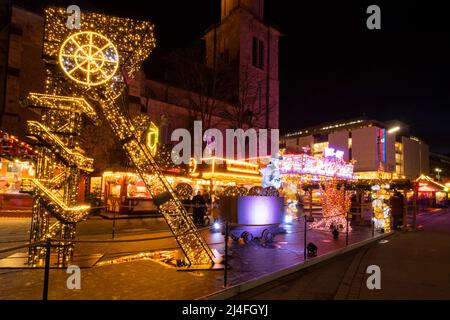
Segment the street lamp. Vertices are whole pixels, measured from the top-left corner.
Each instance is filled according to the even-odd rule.
[[[443,170],[439,168],[435,168],[435,172],[437,172],[436,178],[438,179],[436,180],[440,180],[440,174],[442,171]]]
[[[400,130],[400,126],[397,126],[393,127],[387,130],[389,131],[387,131],[389,134],[394,133]]]

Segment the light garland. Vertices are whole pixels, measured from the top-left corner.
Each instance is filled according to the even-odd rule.
[[[94,122],[98,121],[98,117],[95,111],[91,105],[83,98],[71,97],[54,95],[46,94],[34,93],[32,92],[27,95],[26,102],[30,108],[39,108],[56,110],[61,111],[68,111],[71,113],[82,113],[88,117]]]
[[[10,160],[27,160],[34,161],[38,151],[28,144],[22,141],[2,130],[0,130],[0,157]]]
[[[374,225],[375,229],[381,232],[390,232],[391,226],[390,218],[391,214],[391,209],[388,202],[390,197],[389,193],[390,185],[381,181],[379,183],[372,186],[372,203],[374,218],[373,216]]]
[[[45,10],[45,27],[43,53],[46,60],[51,64],[57,62],[63,64],[64,68],[48,68],[45,85],[47,93],[79,96],[81,93],[89,91],[89,96],[95,100],[99,97],[115,98],[122,93],[128,79],[138,71],[142,62],[150,53],[156,45],[154,34],[154,25],[147,21],[142,21],[83,11],[81,12],[80,23],[81,30],[72,31],[66,27],[67,15],[65,8],[55,7],[50,7]],[[96,72],[95,79],[87,79],[87,70],[78,77],[72,76],[77,81],[67,82],[64,76],[76,63],[70,56],[79,49],[75,42],[68,40],[72,37],[84,32],[88,35],[85,45],[90,46],[91,40],[89,34],[93,35],[91,43],[103,50],[96,55],[92,52],[86,55],[105,63],[100,69],[92,62],[95,69],[104,71],[106,75]],[[61,45],[67,40],[68,48]],[[78,51],[78,55],[85,56],[82,51]],[[112,46],[103,48],[109,42]],[[120,73],[118,68],[119,64],[114,62],[120,62]],[[79,37],[71,38],[76,41]],[[64,58],[63,53],[69,56]],[[77,68],[76,72],[81,71]],[[86,69],[85,65],[81,66]]]
[[[118,70],[119,64],[119,56],[115,47],[108,39],[99,33],[87,31],[84,31],[74,34],[67,38],[61,46],[59,54],[59,62],[61,67],[67,76],[78,83],[90,86],[95,86],[103,84],[112,78]]]

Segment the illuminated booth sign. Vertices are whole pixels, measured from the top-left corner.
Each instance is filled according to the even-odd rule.
[[[283,158],[279,164],[281,174],[307,174],[321,176],[351,179],[353,175],[353,164],[346,163],[343,159],[343,151],[336,150],[332,148],[326,148],[323,157],[315,157],[304,154],[292,155],[283,155]]]
[[[157,147],[159,140],[159,128],[152,122],[151,121],[149,128],[147,129],[146,136],[146,144],[152,156],[155,156],[157,151]]]

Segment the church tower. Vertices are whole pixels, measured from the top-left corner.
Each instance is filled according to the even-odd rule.
[[[264,21],[264,0],[221,0],[221,22],[209,28],[204,38],[206,42],[206,62],[209,67],[219,69],[229,66],[235,67],[234,72],[238,85],[236,96],[240,104],[253,113],[252,123],[256,128],[279,129],[279,85],[278,66],[279,38],[281,34],[278,30]]]

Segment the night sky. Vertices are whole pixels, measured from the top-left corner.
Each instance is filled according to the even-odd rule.
[[[285,132],[329,121],[334,121],[364,115],[381,120],[400,120],[410,125],[412,134],[422,138],[431,146],[432,151],[450,154],[450,26],[445,6],[433,1],[350,1],[311,1],[266,0],[266,19],[278,27],[284,35],[280,47],[280,129]],[[42,10],[45,4],[78,4],[82,9],[149,20],[156,24],[158,45],[168,49],[188,46],[203,35],[207,28],[220,20],[220,0],[139,1],[133,0],[119,1],[23,1],[12,1],[29,9]],[[366,25],[366,7],[374,3],[381,7],[382,30],[367,30]]]

